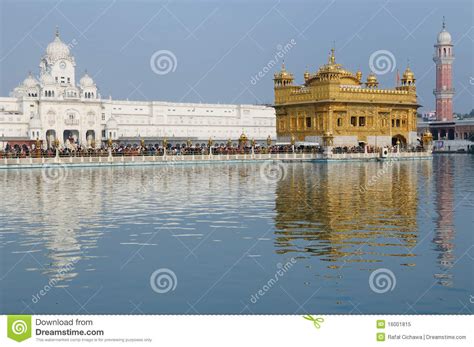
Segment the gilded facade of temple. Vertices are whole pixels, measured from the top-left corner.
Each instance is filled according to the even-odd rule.
[[[277,121],[277,136],[279,142],[289,142],[292,138],[297,141],[302,141],[323,143],[323,136],[334,136],[333,146],[354,146],[362,143],[374,146],[385,146],[399,143],[403,145],[417,145],[417,119],[416,115],[418,106],[414,74],[408,66],[401,79],[401,84],[391,89],[380,89],[376,74],[370,73],[364,83],[361,71],[352,73],[336,62],[334,50],[332,48],[328,63],[320,67],[316,73],[304,72],[304,85],[295,85],[293,74],[287,72],[283,64],[281,71],[275,74],[274,79],[275,105]]]

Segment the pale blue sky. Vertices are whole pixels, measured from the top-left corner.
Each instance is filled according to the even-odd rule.
[[[296,44],[285,55],[286,68],[294,73],[299,84],[306,66],[313,72],[327,61],[328,52],[335,40],[337,61],[353,71],[360,67],[366,77],[369,71],[369,56],[379,50],[389,50],[395,58],[396,66],[394,71],[378,76],[382,86],[393,87],[397,70],[402,74],[408,59],[417,79],[419,101],[424,107],[421,111],[433,109],[434,99],[432,92],[435,78],[434,64],[432,60],[433,48],[444,14],[455,45],[454,85],[457,91],[454,103],[455,112],[468,112],[473,108],[474,80],[474,5],[472,0],[410,0],[385,1],[381,0],[275,1],[113,1],[36,1],[0,0],[0,92],[3,97],[24,78],[30,69],[37,75],[39,61],[47,45],[54,37],[55,25],[59,26],[63,42],[72,43],[79,77],[86,68],[94,77],[103,97],[124,99],[235,103],[273,103],[273,74],[277,68],[273,68],[256,83],[251,78],[264,68],[276,54],[278,45],[284,45],[293,39]],[[162,76],[154,73],[150,65],[150,57],[158,50],[170,50],[177,58],[176,70]]]

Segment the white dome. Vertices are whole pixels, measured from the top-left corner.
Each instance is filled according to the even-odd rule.
[[[23,87],[28,88],[33,88],[37,87],[38,83],[38,82],[34,76],[30,73],[27,78],[23,81]]]
[[[27,93],[24,87],[20,85],[21,86],[16,87],[10,95],[16,97],[26,96],[27,94]]]
[[[42,124],[40,119],[38,115],[35,115],[34,117],[30,119],[29,126],[30,129],[42,129]]]
[[[106,124],[106,128],[109,129],[118,129],[118,124],[116,120],[113,117],[109,118],[109,119]]]
[[[55,60],[69,57],[70,55],[70,51],[68,46],[63,42],[61,40],[59,37],[59,33],[60,32],[56,31],[56,36],[53,42],[52,42],[47,46],[46,51],[47,56],[49,56],[51,60]]]
[[[450,33],[444,29],[438,34],[437,41],[438,45],[447,45],[451,44],[452,40]]]
[[[55,84],[55,81],[52,75],[48,72],[47,72],[41,75],[41,81],[44,85],[48,85]]]
[[[84,76],[80,79],[80,86],[83,88],[94,86],[94,82],[92,78],[86,72]]]

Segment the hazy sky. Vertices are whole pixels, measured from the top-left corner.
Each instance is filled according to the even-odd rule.
[[[474,108],[474,4],[474,0],[410,0],[386,1],[382,0],[276,1],[116,1],[42,1],[0,0],[0,95],[5,96],[26,77],[29,70],[38,75],[38,65],[48,43],[53,40],[56,24],[60,29],[62,40],[71,45],[76,61],[77,80],[85,69],[93,76],[104,99],[110,95],[115,99],[235,103],[273,103],[273,73],[281,67],[281,57],[274,57],[283,46],[291,47],[283,53],[287,69],[294,73],[297,82],[301,84],[306,67],[313,72],[321,65],[327,62],[328,53],[335,40],[336,61],[355,72],[359,67],[366,78],[369,71],[370,57],[377,51],[389,59],[388,72],[378,75],[382,87],[394,87],[397,68],[402,75],[408,59],[417,79],[419,101],[424,107],[421,111],[433,109],[435,72],[432,59],[435,41],[445,14],[448,31],[452,34],[456,59],[454,64],[455,112],[468,112]],[[162,54],[168,54],[172,65],[168,68],[160,58]],[[380,66],[378,72],[385,72]],[[260,72],[262,77],[254,78]]]

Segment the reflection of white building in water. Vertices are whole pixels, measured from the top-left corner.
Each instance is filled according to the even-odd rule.
[[[58,30],[54,41],[49,44],[40,63],[40,75],[37,79],[31,72],[20,85],[13,90],[10,97],[0,98],[0,149],[7,143],[20,143],[24,141],[41,139],[44,147],[50,147],[56,138],[62,143],[73,138],[77,143],[90,146],[93,140],[97,147],[108,138],[125,142],[141,137],[149,142],[158,141],[166,137],[172,142],[184,142],[188,139],[205,143],[210,138],[223,143],[228,139],[237,140],[243,131],[248,138],[263,141],[269,136],[276,138],[274,109],[267,106],[247,105],[200,104],[145,101],[126,101],[107,99],[101,99],[96,82],[86,73],[76,84],[75,71],[76,64],[68,46],[61,41]]]

